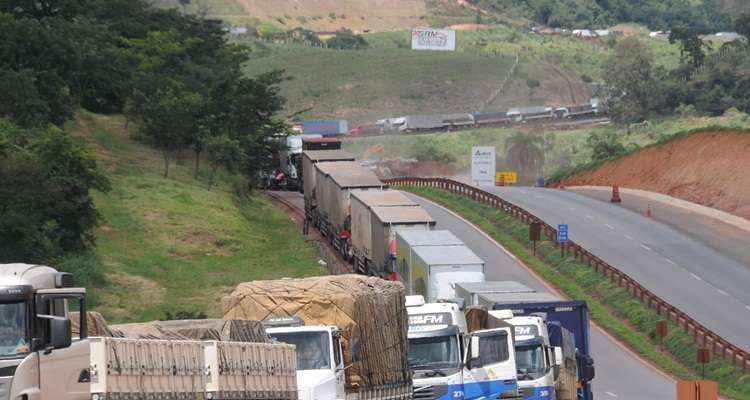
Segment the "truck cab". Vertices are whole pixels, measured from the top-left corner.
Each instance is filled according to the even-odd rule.
[[[550,345],[549,336],[545,319],[539,316],[519,316],[515,317],[507,310],[501,311],[490,311],[489,315],[502,319],[514,326],[516,361],[518,378],[519,392],[525,400],[532,400],[555,399],[555,367],[558,366],[559,359],[555,357],[556,351],[561,352]]]
[[[334,326],[294,326],[293,322],[290,326],[284,326],[268,328],[267,332],[274,341],[296,345],[297,363],[297,377],[299,400],[340,400],[346,398],[346,388],[344,364],[340,330]]]
[[[408,339],[409,343],[409,364],[413,372],[414,400],[467,400],[483,398],[517,398],[517,386],[515,356],[510,328],[502,328],[468,332],[465,316],[456,303],[425,303],[423,296],[407,296],[407,311],[409,315]]]
[[[89,388],[90,376],[89,368],[90,358],[89,342],[86,337],[85,300],[85,289],[73,287],[73,278],[71,274],[59,272],[50,267],[22,264],[0,265],[0,399],[49,399],[61,400],[90,398]],[[69,305],[80,310],[80,337],[73,341],[71,333],[71,323],[68,312]]]

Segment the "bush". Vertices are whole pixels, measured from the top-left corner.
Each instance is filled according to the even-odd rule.
[[[366,48],[370,45],[364,38],[363,36],[354,34],[351,30],[345,28],[336,32],[335,36],[328,41],[328,45],[330,48],[341,49],[352,49],[357,50]]]
[[[431,161],[438,162],[445,164],[452,164],[456,162],[455,156],[444,150],[438,147],[438,145],[432,142],[418,141],[414,146],[411,152],[412,156],[421,162],[427,162]]]
[[[540,87],[540,85],[541,85],[539,81],[534,79],[527,79],[526,82],[527,86],[531,89],[534,89]]]

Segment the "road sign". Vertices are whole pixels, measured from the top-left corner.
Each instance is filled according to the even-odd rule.
[[[455,51],[456,47],[456,33],[454,30],[446,29],[420,28],[416,28],[412,30],[412,50],[430,50],[451,51]]]
[[[561,244],[567,243],[569,239],[568,236],[568,225],[566,224],[559,224],[557,228],[557,242]]]
[[[472,183],[476,186],[495,186],[495,146],[481,147],[476,146],[472,148],[472,162],[471,169]]]
[[[518,179],[518,174],[514,171],[502,171],[500,172],[496,172],[495,177],[496,175],[495,181],[497,186],[501,183],[508,184],[512,184],[517,183]]]

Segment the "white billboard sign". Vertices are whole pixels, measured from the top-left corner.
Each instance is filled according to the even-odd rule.
[[[444,29],[420,28],[416,28],[412,30],[412,50],[428,50],[451,51],[455,51],[456,47],[456,33],[454,30]]]
[[[496,162],[495,150],[495,146],[483,147],[476,147],[472,147],[472,158],[471,171],[472,183],[476,186],[495,186],[496,167],[495,160]]]

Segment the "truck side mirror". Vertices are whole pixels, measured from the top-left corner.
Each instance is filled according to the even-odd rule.
[[[557,346],[555,346],[554,348],[553,346],[554,352],[554,365],[557,366],[562,366],[563,362],[563,355],[562,348]]]
[[[583,369],[581,376],[582,380],[586,382],[594,380],[595,374],[594,361],[591,357],[587,356],[584,360],[584,364]]]
[[[55,349],[61,349],[70,347],[72,342],[71,323],[70,319],[66,318],[62,319],[50,319],[51,329],[51,346]]]

